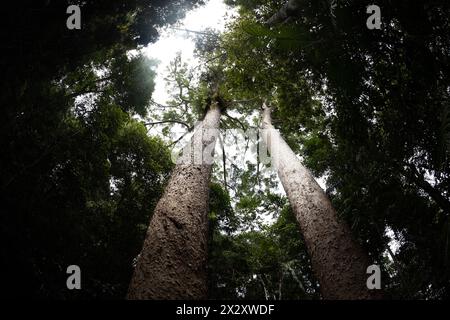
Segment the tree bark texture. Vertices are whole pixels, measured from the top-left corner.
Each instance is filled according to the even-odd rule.
[[[209,196],[209,188],[212,166],[212,156],[217,136],[221,112],[216,103],[213,103],[202,122],[196,129],[190,142],[183,151],[182,157],[178,160],[164,193],[156,207],[149,226],[143,248],[139,256],[129,288],[127,299],[204,299],[207,295],[207,274],[206,270]]]
[[[271,157],[272,162],[277,171],[297,219],[311,259],[314,273],[319,282],[322,295],[325,299],[368,299],[380,297],[380,291],[367,289],[366,282],[370,274],[366,274],[368,263],[368,257],[362,249],[352,238],[350,229],[345,222],[339,220],[336,212],[327,196],[318,184],[308,169],[304,167],[294,153],[271,123],[270,108],[264,107],[262,123],[262,135]]]
[[[288,19],[290,19],[297,14],[303,1],[301,0],[288,0],[281,8],[266,21],[265,22],[266,25],[270,27],[281,23],[285,23]]]

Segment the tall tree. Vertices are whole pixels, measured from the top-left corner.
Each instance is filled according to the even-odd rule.
[[[263,104],[262,137],[267,146],[282,183],[298,221],[311,257],[314,272],[319,281],[322,294],[326,299],[365,299],[375,297],[366,287],[366,269],[368,265],[368,258],[360,246],[352,240],[351,232],[347,225],[339,219],[330,201],[307,168],[302,165],[294,153],[271,123],[270,108]]]
[[[193,134],[190,142],[185,148],[175,167],[164,194],[158,203],[149,227],[144,245],[138,260],[128,293],[128,299],[197,299],[206,298],[207,292],[207,274],[206,270],[207,252],[209,187],[211,175],[214,148],[219,126],[221,108],[217,99],[213,99],[204,118]]]
[[[157,28],[178,21],[187,10],[196,6],[200,1],[170,1],[126,0],[115,2],[102,0],[70,1],[39,1],[21,0],[5,4],[8,14],[3,21],[0,36],[2,40],[0,105],[3,112],[0,128],[0,199],[2,206],[0,221],[0,258],[3,273],[9,275],[2,284],[3,293],[11,297],[56,298],[63,299],[100,297],[117,298],[125,296],[132,270],[132,260],[138,253],[145,235],[146,225],[172,166],[168,148],[161,140],[149,137],[144,126],[130,116],[139,113],[143,118],[148,110],[148,101],[153,91],[154,72],[151,63],[144,58],[128,53],[157,40]],[[78,264],[82,271],[82,290],[67,290],[65,270],[71,264]],[[77,3],[81,9],[82,30],[69,30],[66,26],[66,7]]]
[[[450,3],[444,0],[393,1],[381,0],[376,3],[382,10],[382,30],[369,30],[366,25],[368,1],[328,1],[304,0],[295,15],[288,21],[268,27],[266,23],[287,1],[264,1],[231,0],[227,3],[239,5],[239,18],[235,20],[233,28],[223,36],[228,51],[230,79],[234,79],[233,87],[244,88],[252,95],[274,98],[278,107],[273,110],[274,124],[292,149],[303,157],[303,164],[317,177],[321,176],[326,180],[327,192],[337,212],[351,227],[352,232],[374,261],[381,266],[385,297],[424,299],[429,298],[448,298],[450,293],[450,268],[448,197],[450,184],[448,143],[449,31]],[[387,248],[395,242],[395,272],[390,271],[392,263],[387,257]],[[268,95],[272,88],[278,89],[274,94]]]

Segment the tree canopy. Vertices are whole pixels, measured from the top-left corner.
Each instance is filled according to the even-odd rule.
[[[310,259],[290,205],[277,184],[275,174],[259,156],[259,113],[263,100],[273,105],[273,123],[316,178],[325,181],[326,191],[340,217],[349,224],[355,238],[381,268],[386,298],[419,299],[448,299],[450,292],[449,246],[450,216],[450,73],[450,3],[444,0],[376,1],[382,12],[382,28],[373,30],[366,27],[368,1],[291,0],[295,6],[286,7],[287,0],[226,0],[239,13],[221,33],[209,29],[196,35],[196,54],[202,65],[190,68],[179,55],[170,65],[167,81],[172,97],[163,104],[153,101],[157,62],[143,55],[141,48],[158,38],[158,28],[178,21],[186,11],[204,3],[196,0],[156,1],[82,1],[83,29],[70,34],[65,25],[67,1],[15,1],[0,31],[2,42],[2,88],[0,98],[3,114],[0,130],[0,183],[3,208],[0,223],[2,244],[0,256],[7,275],[5,286],[9,295],[70,299],[83,298],[123,298],[150,219],[174,165],[171,156],[193,131],[197,121],[202,119],[212,98],[218,100],[224,111],[221,120],[221,139],[210,188],[208,287],[211,299],[321,299],[320,287],[313,274]],[[65,289],[66,266],[81,264],[85,281],[83,290],[74,293]],[[173,135],[174,128],[183,128],[183,134]],[[160,135],[151,130],[156,127],[163,128]],[[393,241],[399,249],[391,251]]]

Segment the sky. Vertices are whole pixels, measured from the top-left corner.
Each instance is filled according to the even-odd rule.
[[[186,62],[191,66],[195,66],[200,62],[193,56],[195,45],[193,40],[188,37],[189,33],[185,31],[177,30],[172,28],[193,30],[194,31],[202,31],[209,27],[220,31],[224,30],[226,18],[230,16],[230,8],[226,6],[222,0],[209,0],[205,5],[198,8],[187,13],[185,18],[171,28],[161,30],[160,37],[158,41],[147,46],[144,52],[149,58],[153,58],[160,61],[157,69],[156,86],[153,95],[153,100],[159,103],[164,104],[169,97],[166,92],[164,77],[167,75],[166,70],[169,64],[175,57],[177,52],[181,52],[182,60]]]

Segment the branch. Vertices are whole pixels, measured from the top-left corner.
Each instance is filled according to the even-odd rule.
[[[221,145],[222,151],[223,170],[223,174],[224,182],[225,191],[228,193],[226,168],[226,158],[225,149],[222,137],[223,136],[219,135],[219,141]]]
[[[168,146],[169,148],[175,145],[184,138],[187,134],[193,130],[193,127],[191,127],[187,130],[189,131],[187,131],[175,141],[168,145],[170,146]]]
[[[257,147],[256,154],[257,161],[256,172],[256,181],[255,181],[258,185],[259,189],[261,189],[261,185],[260,170],[260,134],[259,130],[256,130],[257,134],[256,149]]]
[[[177,107],[181,106],[182,102],[174,105],[165,105],[158,103],[153,100],[150,100],[150,104],[156,105],[158,107],[163,109],[172,108],[179,108]]]
[[[248,103],[256,100],[260,98],[257,97],[253,97],[255,98],[240,100],[234,100],[227,103],[231,104],[246,103]]]
[[[192,70],[194,70],[204,65],[205,64],[207,64],[217,59],[222,58],[222,57],[227,55],[227,53],[225,52],[223,53],[222,53],[207,60],[202,64],[200,64],[193,68]]]
[[[450,202],[447,198],[443,196],[439,190],[432,186],[429,182],[425,180],[423,176],[417,169],[413,164],[407,164],[411,170],[411,176],[414,182],[432,198],[437,205],[441,207],[447,214],[450,214]]]
[[[244,130],[242,131],[246,131],[246,126],[238,119],[231,116],[227,113],[225,112],[224,114],[225,116],[233,121],[237,122],[241,127]]]
[[[91,94],[95,94],[102,93],[106,92],[106,90],[88,89],[84,91],[75,92],[68,95],[66,97],[75,98],[82,95]]]
[[[284,278],[284,273],[282,269],[281,273],[278,289],[278,300],[281,300],[282,296],[282,285]]]
[[[168,123],[174,123],[182,125],[188,128],[189,131],[192,128],[187,123],[180,120],[163,120],[165,121],[149,122],[143,123],[146,125],[152,126],[154,125]]]
[[[193,30],[180,28],[173,27],[169,27],[167,28],[179,31],[183,31],[185,32],[198,34],[203,35],[216,35],[213,33],[209,32],[205,32]]]

